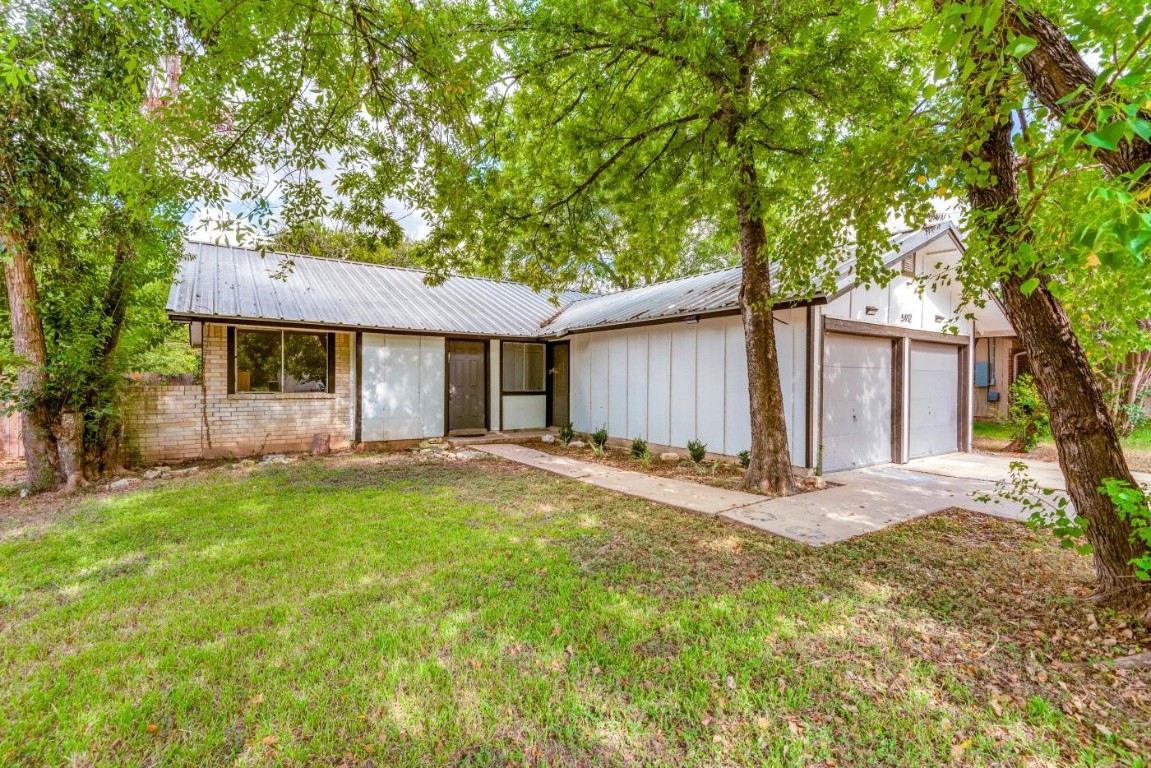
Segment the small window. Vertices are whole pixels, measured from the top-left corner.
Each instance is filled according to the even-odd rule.
[[[503,343],[502,388],[504,392],[545,392],[546,347],[542,344],[510,342]]]
[[[235,390],[241,392],[327,392],[329,381],[330,334],[286,331],[249,330],[237,329],[235,339]]]
[[[903,276],[916,277],[916,263],[915,254],[911,253],[902,258],[901,272]]]

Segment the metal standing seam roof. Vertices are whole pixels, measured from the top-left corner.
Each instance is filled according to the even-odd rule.
[[[426,285],[423,271],[353,262],[186,241],[185,252],[189,258],[181,262],[167,302],[167,313],[179,318],[235,319],[395,330],[520,337],[539,336],[541,324],[566,304],[589,295],[569,291],[555,296],[559,306],[548,296],[522,284],[479,278],[451,276],[439,286]]]
[[[596,328],[640,324],[696,315],[716,314],[738,310],[742,273],[741,268],[737,266],[619,292],[580,299],[567,306],[543,328],[543,336],[558,336],[569,332]],[[882,259],[889,266],[949,232],[958,235],[952,224],[948,222],[935,228],[899,233],[892,238],[892,250]],[[816,294],[816,299],[832,298],[855,285],[854,260],[849,253],[836,264],[836,291],[834,295]],[[782,303],[797,298],[777,296],[776,300]]]
[[[552,298],[522,284],[454,275],[438,286],[426,285],[424,271],[368,264],[189,242],[184,246],[189,259],[182,262],[168,299],[167,312],[177,318],[272,321],[389,330],[513,337],[557,337],[573,331],[605,328],[738,310],[741,268],[733,267],[600,296],[567,291]],[[883,262],[889,265],[949,233],[961,244],[955,225],[948,222],[934,228],[901,233],[892,238],[893,248]],[[837,265],[836,296],[855,285],[853,261],[849,255]]]

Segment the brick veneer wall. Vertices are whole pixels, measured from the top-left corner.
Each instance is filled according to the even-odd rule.
[[[335,389],[334,393],[227,393],[227,345],[225,325],[206,325],[204,332],[202,384],[198,385],[136,385],[130,389],[124,411],[128,447],[127,455],[144,463],[250,455],[273,452],[308,450],[313,434],[329,434],[332,448],[345,448],[351,443],[351,334],[336,333]]]

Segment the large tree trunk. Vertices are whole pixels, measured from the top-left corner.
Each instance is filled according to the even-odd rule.
[[[1075,126],[1087,133],[1098,130],[1095,109],[1080,109],[1096,98],[1107,99],[1110,95],[1105,86],[1102,92],[1096,92],[1096,74],[1084,61],[1069,39],[1039,11],[1032,9],[1022,10],[1013,1],[1004,4],[1003,17],[1007,25],[1017,33],[1026,35],[1038,41],[1036,47],[1020,60],[1020,67],[1033,94],[1055,115],[1062,119],[1073,118]],[[1135,180],[1138,186],[1144,187],[1151,182],[1151,172],[1146,167],[1151,161],[1151,142],[1136,137],[1131,141],[1121,141],[1115,150],[1100,148],[1095,151],[1095,157],[1110,176],[1120,176],[1142,170],[1140,179]],[[1140,114],[1145,120],[1151,117],[1144,109]]]
[[[45,380],[47,355],[45,338],[37,307],[38,295],[28,244],[24,239],[10,233],[0,235],[7,260],[2,267],[7,290],[14,351],[24,359],[17,372],[17,383],[24,417],[23,436],[29,488],[43,490],[52,487],[58,480],[58,459],[50,415],[40,402]]]
[[[766,238],[763,220],[753,202],[758,196],[758,176],[750,148],[742,147],[742,159],[737,166],[736,198],[742,271],[740,305],[744,331],[747,363],[751,428],[750,462],[743,483],[745,488],[777,496],[790,495],[795,489],[788,440],[773,314],[769,264],[763,252]],[[727,127],[730,146],[738,147],[739,123],[733,119]]]
[[[1094,552],[1098,597],[1110,604],[1142,614],[1151,602],[1151,585],[1138,579],[1130,562],[1145,552],[1143,546],[1132,541],[1132,528],[1119,517],[1112,501],[1097,490],[1107,477],[1136,485],[1126,462],[1101,389],[1062,305],[1051,293],[1044,278],[1029,295],[1021,289],[1031,274],[1016,274],[1004,259],[1014,252],[1020,237],[1028,238],[1026,230],[1018,227],[1021,220],[1010,121],[1002,120],[979,147],[979,158],[989,163],[992,179],[987,187],[971,186],[967,192],[974,213],[978,216],[999,269],[1008,275],[1001,280],[1006,313],[1031,361],[1037,385],[1050,413],[1050,422],[1068,492],[1077,514],[1087,521],[1086,537]]]

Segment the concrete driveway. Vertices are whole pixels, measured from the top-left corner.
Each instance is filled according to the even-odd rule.
[[[939,476],[968,480],[996,481],[1008,477],[1010,463],[1018,459],[976,453],[957,453],[913,460],[902,466],[907,469]],[[1053,462],[1022,460],[1028,465],[1028,472],[1042,487],[1066,491],[1066,484],[1058,464]],[[1137,471],[1134,475],[1137,482],[1144,484],[1151,483],[1151,474]]]
[[[520,444],[481,444],[474,447],[481,451],[574,480],[698,514],[742,524],[817,547],[870,533],[950,507],[959,507],[1007,519],[1022,520],[1027,516],[1017,504],[976,502],[971,495],[994,491],[994,480],[1006,476],[1006,462],[1002,466],[1002,474],[996,475],[995,465],[964,464],[965,453],[934,459],[940,471],[926,471],[906,465],[887,465],[830,474],[826,477],[833,488],[777,499],[615,468],[574,458],[554,456]]]
[[[974,500],[973,494],[992,493],[995,483],[987,477],[968,477],[931,473],[914,469],[909,465],[890,464],[828,474],[826,480],[839,485],[825,490],[778,499],[769,499],[721,513],[718,517],[780,534],[791,539],[817,546],[832,543],[879,530],[951,507],[958,507],[1010,520],[1024,520],[1028,517],[1019,505],[1007,502],[983,503]]]

